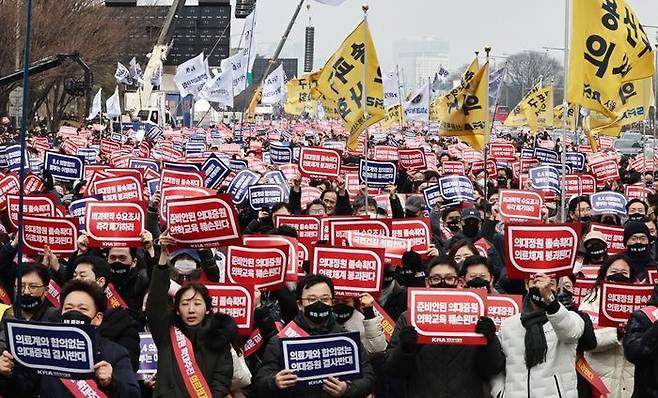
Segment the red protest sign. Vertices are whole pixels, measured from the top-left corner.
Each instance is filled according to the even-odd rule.
[[[259,248],[253,247],[232,245],[228,246],[226,258],[226,277],[229,282],[236,284],[243,284],[247,283],[254,284],[256,288],[266,291],[275,290],[284,286],[286,269],[288,262],[288,246],[264,247]]]
[[[324,148],[302,146],[300,150],[299,161],[299,170],[301,175],[304,176],[314,178],[327,178],[334,179],[340,174],[341,158],[341,152],[337,150]]]
[[[207,188],[189,187],[168,186],[170,187],[160,188],[161,197],[160,204],[160,218],[162,222],[167,222],[167,206],[169,202],[174,200],[183,199],[212,196],[216,194],[216,191]]]
[[[412,241],[411,240],[394,237],[356,232],[352,231],[348,231],[346,238],[347,242],[351,247],[364,248],[383,248],[386,262],[395,265],[401,265],[402,255],[406,252],[411,250]]]
[[[19,193],[19,182],[17,176],[10,174],[3,177],[0,181],[0,211],[6,209],[7,205],[7,194],[15,194]]]
[[[121,150],[121,144],[116,142],[105,139],[102,139],[100,143],[100,150],[101,154],[107,155],[111,155],[113,153]]]
[[[646,269],[648,279],[648,283],[654,285],[656,284],[656,281],[658,281],[658,269],[652,268],[650,269]]]
[[[476,345],[486,345],[486,339],[483,335],[474,332],[478,319],[486,314],[487,310],[486,291],[482,289],[446,289],[408,288],[408,305],[407,318],[408,324],[415,327],[418,333],[418,343],[423,344]]]
[[[42,180],[37,175],[29,174],[24,181],[24,193],[29,194],[35,192],[44,191],[44,184]]]
[[[122,176],[118,177],[114,177],[93,181],[93,193],[102,195],[104,201],[140,201],[144,199],[143,195],[141,182],[133,176]]]
[[[85,219],[85,223],[90,247],[139,247],[142,245],[140,235],[145,228],[145,202],[140,202],[136,203],[130,202],[109,202],[91,201],[86,204]]]
[[[374,147],[373,159],[379,161],[397,161],[399,157],[398,156],[398,148],[394,146],[378,145]]]
[[[427,170],[427,164],[424,151],[418,147],[414,149],[398,149],[399,159],[399,166],[407,170]]]
[[[645,307],[647,302],[653,293],[655,285],[634,285],[618,283],[603,282],[600,289],[599,326],[604,327],[624,327],[630,316],[634,311]]]
[[[549,274],[555,276],[562,276],[570,274],[574,263],[577,252],[581,226],[579,222],[569,224],[506,224],[504,233],[505,239],[505,251],[506,267],[509,277],[513,279],[526,279],[531,275],[539,273]]]
[[[340,291],[344,295],[357,297],[360,293],[367,292],[373,295],[378,295],[381,290],[384,266],[384,249],[364,248],[355,248],[314,246],[311,261],[311,272],[315,274],[322,274],[332,279],[336,291]]]
[[[541,221],[541,208],[543,204],[543,200],[540,194],[535,192],[518,190],[509,190],[503,189],[499,191],[499,212],[502,222],[509,222]]]
[[[444,161],[442,164],[442,176],[449,175],[465,175],[465,169],[464,164],[460,161]]]
[[[170,235],[177,241],[177,245],[195,248],[209,248],[234,244],[240,242],[240,229],[236,212],[229,195],[223,194],[215,196],[174,200],[168,200],[167,205],[167,223]]]
[[[611,181],[620,179],[619,171],[619,167],[617,162],[613,160],[608,160],[590,165],[590,169],[592,173],[595,177],[597,181]]]
[[[182,187],[192,187],[205,188],[204,178],[205,178],[203,171],[185,171],[170,169],[164,169],[161,174],[160,189],[171,186]]]
[[[488,176],[492,177],[496,175],[497,171],[497,169],[496,162],[492,160],[488,160],[487,163],[487,170]],[[475,174],[479,172],[484,170],[484,161],[476,161],[471,163],[471,172]]]
[[[636,198],[643,199],[641,200],[646,200],[648,196],[656,193],[651,189],[641,185],[625,185],[624,190],[625,194],[623,195],[629,200]]]
[[[432,241],[432,235],[430,226],[430,222],[428,217],[423,218],[415,218],[395,219],[391,220],[390,231],[392,237],[401,238],[406,240],[410,240],[412,245],[411,250],[421,253],[427,252]]]
[[[291,237],[276,235],[260,236],[262,235],[245,235],[243,238],[243,244],[250,247],[258,247],[263,248],[284,246],[288,248],[287,255],[288,262],[287,264],[285,281],[292,282],[297,282],[298,270],[302,265],[299,259],[299,249],[297,239]]]
[[[249,335],[253,326],[254,300],[254,290],[253,286],[214,284],[205,284],[211,297],[213,311],[229,315],[234,319],[237,325],[239,334],[244,335]]]
[[[44,195],[45,196],[24,196],[23,209],[24,216],[25,215],[48,217],[55,217],[55,205],[53,200],[49,197]],[[18,195],[12,194],[7,194],[7,206],[9,219],[11,226],[14,230],[18,229],[19,197]]]
[[[506,143],[500,142],[502,143],[493,143],[489,145],[489,156],[494,159],[503,160],[514,160],[516,156],[516,149],[514,145],[510,143]]]
[[[596,283],[596,279],[590,279],[578,278],[574,284],[573,289],[573,301],[575,306],[578,307],[583,301],[583,300],[589,293]],[[592,316],[590,313],[590,317]],[[598,313],[597,316],[598,319]]]
[[[506,319],[516,314],[521,312],[523,299],[521,295],[511,295],[493,294],[487,296],[487,309],[486,316],[492,319],[496,326],[496,331],[499,331],[501,323]]]
[[[365,217],[359,216],[325,216],[320,219],[320,240],[329,240],[329,232],[330,234],[329,228],[330,222],[337,221],[350,221],[350,220],[354,221],[361,220],[365,219]]]
[[[373,306],[373,310],[376,315],[380,320],[381,325],[384,336],[387,342],[390,342],[395,328],[395,321],[389,316],[381,305],[376,301],[374,301]]]
[[[320,228],[320,219],[316,216],[307,216],[286,215],[282,216],[274,216],[274,226],[277,228],[282,225],[287,225],[293,227],[297,232],[297,236],[300,241],[304,240],[313,241],[319,240]]]
[[[107,168],[102,171],[110,174],[115,177],[130,176],[136,178],[141,185],[143,182],[143,173],[141,170],[132,168]]]
[[[77,249],[78,230],[78,226],[73,217],[60,218],[54,217],[42,217],[25,215],[23,218],[24,227],[22,236],[25,247],[26,254],[42,254],[45,246],[49,246],[50,250],[56,254],[64,254],[69,255]]]
[[[346,243],[346,239],[348,231],[379,235],[388,236],[390,235],[390,230],[389,223],[384,220],[368,219],[361,220],[353,220],[349,221],[339,220],[329,220],[329,241],[331,245],[344,246]]]
[[[623,252],[626,250],[624,239],[624,228],[614,226],[592,223],[590,227],[590,232],[595,231],[601,232],[604,236],[608,249],[608,254],[615,254]]]

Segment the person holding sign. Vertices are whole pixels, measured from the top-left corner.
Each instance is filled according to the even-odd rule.
[[[168,291],[170,286],[168,261],[169,253],[168,247],[177,243],[167,234],[160,236],[161,253],[158,265],[153,270],[146,306],[147,322],[154,341],[158,349],[157,381],[153,397],[224,397],[229,393],[233,372],[233,362],[230,350],[230,343],[237,337],[237,325],[231,317],[220,313],[212,314],[212,301],[207,288],[199,282],[187,282],[175,293],[173,310],[169,311]]]
[[[497,396],[504,391],[505,397],[577,397],[577,379],[575,367],[577,343],[584,332],[585,324],[579,313],[567,310],[556,298],[557,288],[557,280],[544,274],[535,274],[526,283],[528,293],[524,299],[522,312],[503,321],[500,328],[500,341],[506,360],[504,372],[493,384],[493,395]]]
[[[388,356],[386,363],[387,372],[392,375],[396,375],[404,386],[406,397],[423,398],[432,398],[438,396],[472,398],[484,397],[484,387],[487,380],[503,370],[506,361],[495,333],[495,325],[492,319],[487,317],[479,317],[474,332],[484,334],[486,338],[486,344],[482,346],[456,345],[424,345],[417,343],[418,335],[416,328],[407,322],[407,314],[405,310],[399,317],[387,352]],[[439,256],[431,260],[427,270],[426,287],[431,288],[457,289],[459,281],[459,269],[454,260],[447,256]]]
[[[2,391],[4,397],[25,397],[34,396],[37,392],[40,397],[58,397],[83,396],[91,391],[98,396],[104,395],[110,398],[140,398],[140,392],[136,377],[131,365],[128,353],[125,348],[96,334],[95,338],[94,355],[94,379],[73,382],[70,380],[52,376],[37,376],[32,369],[15,366],[14,358],[8,351],[4,351],[0,359],[0,377],[5,379],[7,391]],[[96,327],[100,326],[103,320],[103,314],[106,308],[106,301],[105,294],[97,285],[81,280],[75,280],[67,283],[61,293],[62,305],[61,318],[64,323],[88,325]]]
[[[271,396],[291,398],[314,398],[327,397],[365,398],[372,392],[374,385],[374,374],[371,366],[367,359],[362,346],[358,344],[360,363],[361,377],[350,381],[343,381],[338,377],[331,376],[323,380],[321,388],[310,387],[307,389],[297,388],[298,381],[294,371],[289,369],[282,369],[282,352],[279,337],[274,336],[269,342],[265,350],[262,362],[254,381],[255,388],[258,396],[266,397]],[[308,335],[317,336],[345,332],[344,328],[337,323],[332,313],[332,306],[335,297],[334,286],[330,278],[323,275],[309,274],[297,283],[297,303],[299,311],[293,322]]]
[[[631,260],[631,264],[633,268],[638,280],[647,280],[646,270],[650,267],[655,267],[655,262],[651,256],[650,243],[651,234],[645,223],[640,221],[628,221],[624,228],[624,243],[626,247],[626,253]]]

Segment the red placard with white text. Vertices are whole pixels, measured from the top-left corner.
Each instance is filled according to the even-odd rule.
[[[205,186],[204,179],[206,174],[202,171],[186,171],[170,169],[165,169],[161,171],[160,189],[171,186],[182,187],[191,187],[204,188]]]
[[[297,232],[297,236],[300,241],[304,240],[315,241],[319,240],[320,230],[320,217],[314,216],[281,215],[283,216],[274,216],[274,226],[278,228],[281,225],[287,225],[293,227]]]
[[[217,192],[209,188],[187,187],[168,186],[170,187],[160,188],[161,197],[160,204],[160,219],[163,223],[167,221],[167,205],[169,201],[192,198],[214,196]]]
[[[284,286],[286,269],[288,262],[288,246],[262,247],[258,247],[238,246],[232,245],[227,247],[226,262],[226,280],[236,284],[243,284],[248,283],[263,291],[269,291],[278,289]]]
[[[17,177],[13,174],[9,174],[0,179],[0,211],[5,210],[7,206],[7,194],[19,194],[19,181]]]
[[[37,196],[24,196],[23,209],[24,215],[47,217],[55,217],[55,205],[53,200],[50,196],[43,195]],[[18,229],[19,197],[18,195],[12,194],[7,194],[8,217],[13,231]]]
[[[604,327],[625,327],[629,317],[634,311],[645,307],[647,302],[653,293],[655,285],[635,285],[619,283],[603,282],[600,289],[599,326]]]
[[[229,195],[223,194],[217,196],[172,200],[167,202],[167,223],[170,235],[177,241],[177,245],[194,248],[209,248],[234,244],[240,242],[240,229],[236,212]]]
[[[411,250],[412,244],[411,240],[387,236],[348,231],[346,237],[347,242],[350,247],[363,248],[383,248],[386,262],[396,266],[401,265],[401,260],[404,253]]]
[[[418,147],[414,149],[398,149],[399,161],[399,166],[407,170],[427,170],[427,164],[424,151]]]
[[[578,278],[574,284],[573,289],[573,301],[575,306],[578,307],[583,301],[583,300],[589,293],[594,286],[597,280],[593,279]]]
[[[451,175],[465,175],[465,170],[464,163],[460,161],[444,161],[442,164],[442,176]]]
[[[213,312],[218,312],[229,315],[233,318],[237,325],[239,334],[248,336],[251,332],[253,325],[254,301],[254,290],[253,285],[246,285],[206,284],[211,298]]]
[[[102,195],[104,201],[140,201],[144,199],[143,197],[142,186],[139,180],[133,176],[122,176],[118,177],[106,178],[105,179],[94,181],[93,186],[93,193]]]
[[[71,217],[41,217],[24,215],[23,220],[24,225],[23,232],[23,237],[24,247],[26,254],[42,254],[45,246],[49,246],[50,250],[55,254],[68,255],[77,250],[78,228],[75,218]]]
[[[397,161],[399,157],[398,156],[398,148],[394,146],[378,145],[374,147],[373,159],[379,161]]]
[[[523,299],[521,295],[512,295],[492,294],[487,296],[487,309],[486,316],[492,319],[496,327],[496,331],[499,332],[502,321],[516,314],[521,312]]]
[[[346,238],[348,231],[358,232],[377,235],[390,236],[390,228],[388,220],[365,219],[365,220],[348,221],[336,220],[329,221],[329,241],[331,245],[338,246],[344,246],[346,243]]]
[[[638,198],[646,201],[647,197],[656,193],[651,189],[641,185],[624,185],[624,196],[629,200],[636,198]]]
[[[596,231],[600,232],[604,235],[607,246],[607,251],[609,255],[620,253],[624,252],[626,249],[624,241],[624,228],[615,226],[592,223],[590,226],[590,231]]]
[[[558,277],[570,274],[578,251],[581,223],[572,223],[570,224],[506,224],[504,234],[506,267],[509,277],[513,279],[527,279],[532,274],[543,273]]]
[[[597,181],[611,181],[620,179],[619,170],[619,166],[617,162],[613,160],[608,160],[590,165],[590,169]]]
[[[243,245],[251,247],[259,247],[263,248],[284,246],[288,248],[287,254],[288,264],[287,262],[285,281],[288,282],[297,282],[298,271],[301,267],[301,261],[299,257],[299,244],[296,238],[286,236],[274,235],[260,236],[262,235],[243,235]]]
[[[355,248],[314,246],[311,261],[311,272],[315,274],[322,274],[332,279],[336,291],[343,295],[357,297],[362,293],[367,292],[374,296],[378,296],[382,287],[384,264],[384,249],[378,248]]]
[[[541,208],[543,204],[542,196],[536,192],[517,190],[509,190],[503,189],[499,191],[499,212],[502,222],[516,222],[541,221]]]
[[[486,345],[486,337],[474,331],[479,318],[487,313],[487,304],[486,289],[461,289],[409,288],[407,292],[408,300],[407,323],[415,328],[418,334],[418,343],[425,344],[474,345]]]
[[[367,217],[359,216],[325,216],[320,218],[320,240],[329,240],[330,232],[329,228],[331,222],[338,221],[347,221],[354,220],[352,221],[365,220]]]
[[[400,238],[412,241],[412,246],[411,250],[421,253],[427,252],[432,241],[432,235],[430,225],[430,221],[428,217],[421,218],[415,218],[395,219],[391,220],[390,231],[392,237]]]
[[[43,191],[45,187],[43,181],[37,175],[29,174],[24,181],[24,190],[26,194],[29,194],[35,192]]]
[[[502,143],[491,143],[489,146],[489,156],[494,159],[499,160],[514,160],[516,156],[516,149],[514,145],[510,143],[506,143],[500,142]]]
[[[89,246],[102,248],[111,247],[140,247],[142,244],[140,236],[141,232],[145,229],[145,202],[94,202],[87,202],[85,214],[85,224],[89,240]]]
[[[299,171],[302,176],[314,178],[327,178],[334,179],[340,174],[341,158],[341,152],[337,150],[324,148],[312,147],[306,147],[302,146],[300,150],[299,161]]]

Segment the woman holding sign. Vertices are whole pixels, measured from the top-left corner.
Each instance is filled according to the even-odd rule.
[[[159,353],[156,386],[153,397],[225,397],[229,392],[233,371],[233,363],[230,350],[230,343],[237,335],[237,327],[231,316],[220,314],[212,314],[211,298],[206,287],[198,282],[185,283],[175,294],[173,311],[169,311],[168,292],[170,284],[168,262],[169,252],[168,247],[176,242],[167,234],[160,236],[161,255],[158,265],[153,271],[146,308],[148,324]]]

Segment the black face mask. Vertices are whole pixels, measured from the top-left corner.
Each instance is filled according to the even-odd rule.
[[[329,318],[331,314],[333,307],[320,301],[318,301],[305,307],[304,308],[304,315],[312,322],[316,324],[322,324],[326,322]]]
[[[530,287],[528,290],[528,295],[530,296],[530,300],[537,306],[543,309],[546,305],[541,295],[540,291],[538,287]]]
[[[130,266],[119,262],[114,262],[110,264],[111,272],[111,277],[112,281],[115,285],[122,286],[125,282],[128,277]]]
[[[464,235],[470,238],[472,238],[476,237],[479,232],[479,224],[477,223],[468,223],[463,226],[463,231]]]
[[[623,283],[631,283],[631,278],[626,276],[621,273],[616,273],[606,276],[606,280],[610,282]]]
[[[480,288],[486,288],[488,292],[489,291],[490,283],[490,281],[480,277],[476,277],[466,282],[466,287],[471,288],[477,289]]]
[[[633,213],[628,216],[628,220],[631,221],[642,221],[645,217],[644,215],[637,213]]]
[[[62,314],[62,319],[64,324],[85,325],[89,325],[91,322],[91,318],[81,312],[76,310],[72,310]]]
[[[351,318],[354,312],[355,308],[347,304],[343,303],[333,305],[333,312],[337,322],[340,324],[344,324],[345,322]]]
[[[583,216],[581,217],[580,218],[580,222],[585,223],[587,223],[591,221],[591,216]]]
[[[450,222],[446,223],[448,229],[454,233],[459,231],[460,230],[460,226],[459,222]]]
[[[628,246],[628,254],[633,257],[637,257],[645,255],[648,251],[648,244],[637,243],[632,245]]]
[[[36,297],[26,294],[25,294],[21,296],[21,306],[22,310],[30,312],[35,310],[42,302],[41,298],[40,297]]]
[[[395,274],[395,271],[385,271],[384,273],[383,282],[383,286],[384,288],[388,287],[393,283]]]
[[[591,259],[592,258],[599,258],[604,257],[607,252],[607,245],[600,243],[596,243],[589,245],[586,249]]]
[[[456,288],[457,286],[456,284],[452,285],[444,281],[443,281],[436,284],[430,284],[429,288]]]
[[[507,181],[508,180],[504,177],[499,177],[497,178],[498,186],[501,187],[506,187]]]

